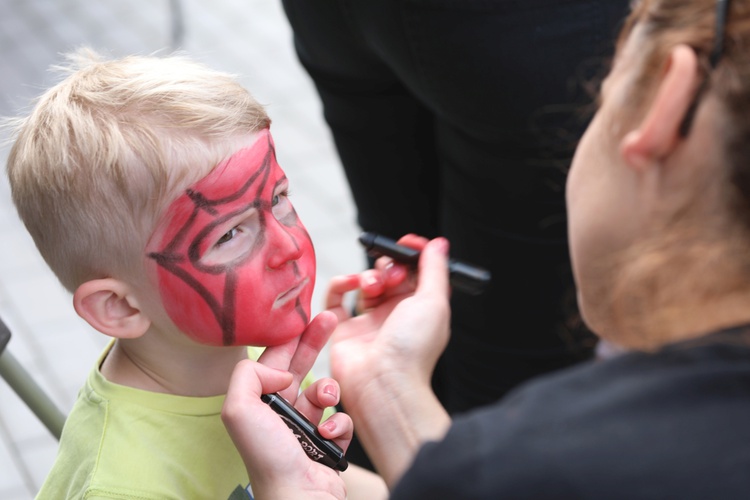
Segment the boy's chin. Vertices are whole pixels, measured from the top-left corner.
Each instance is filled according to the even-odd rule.
[[[300,337],[304,331],[304,329],[300,329],[296,330],[292,330],[285,332],[277,332],[273,337],[269,338],[259,346],[271,347],[285,344],[294,340]]]
[[[297,328],[291,328],[280,330],[276,330],[267,335],[253,335],[241,336],[231,345],[236,345],[260,347],[272,347],[285,344],[298,338],[303,334],[305,327],[299,327]]]

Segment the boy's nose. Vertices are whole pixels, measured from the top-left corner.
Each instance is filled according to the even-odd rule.
[[[278,268],[290,261],[298,260],[302,254],[302,247],[299,243],[294,235],[290,232],[288,227],[282,224],[274,218],[271,218],[267,227],[268,243],[269,248],[267,264],[269,268],[273,269]]]

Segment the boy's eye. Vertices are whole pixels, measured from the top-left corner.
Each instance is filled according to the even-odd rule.
[[[226,243],[232,239],[239,232],[237,228],[235,227],[223,235],[219,239],[216,244],[216,246],[220,246],[225,243]]]
[[[281,203],[282,203],[283,199],[288,198],[289,196],[289,192],[288,188],[287,188],[282,191],[278,193],[273,195],[271,202],[271,207],[275,207]]]

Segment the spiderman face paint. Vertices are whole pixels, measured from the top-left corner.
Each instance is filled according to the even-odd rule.
[[[314,250],[310,237],[298,217],[288,197],[288,180],[276,161],[273,142],[269,132],[264,129],[252,146],[240,150],[187,190],[171,204],[158,222],[146,248],[148,258],[155,260],[160,295],[167,314],[181,330],[199,342],[212,345],[247,345],[268,346],[281,344],[301,334],[310,319],[310,305],[316,273]]]

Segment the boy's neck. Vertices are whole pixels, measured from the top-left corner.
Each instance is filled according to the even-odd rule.
[[[247,346],[215,347],[187,343],[178,345],[162,342],[157,338],[147,336],[136,339],[117,339],[100,368],[102,375],[110,382],[147,391],[193,397],[205,397],[226,394],[230,377],[236,363],[247,357]]]

